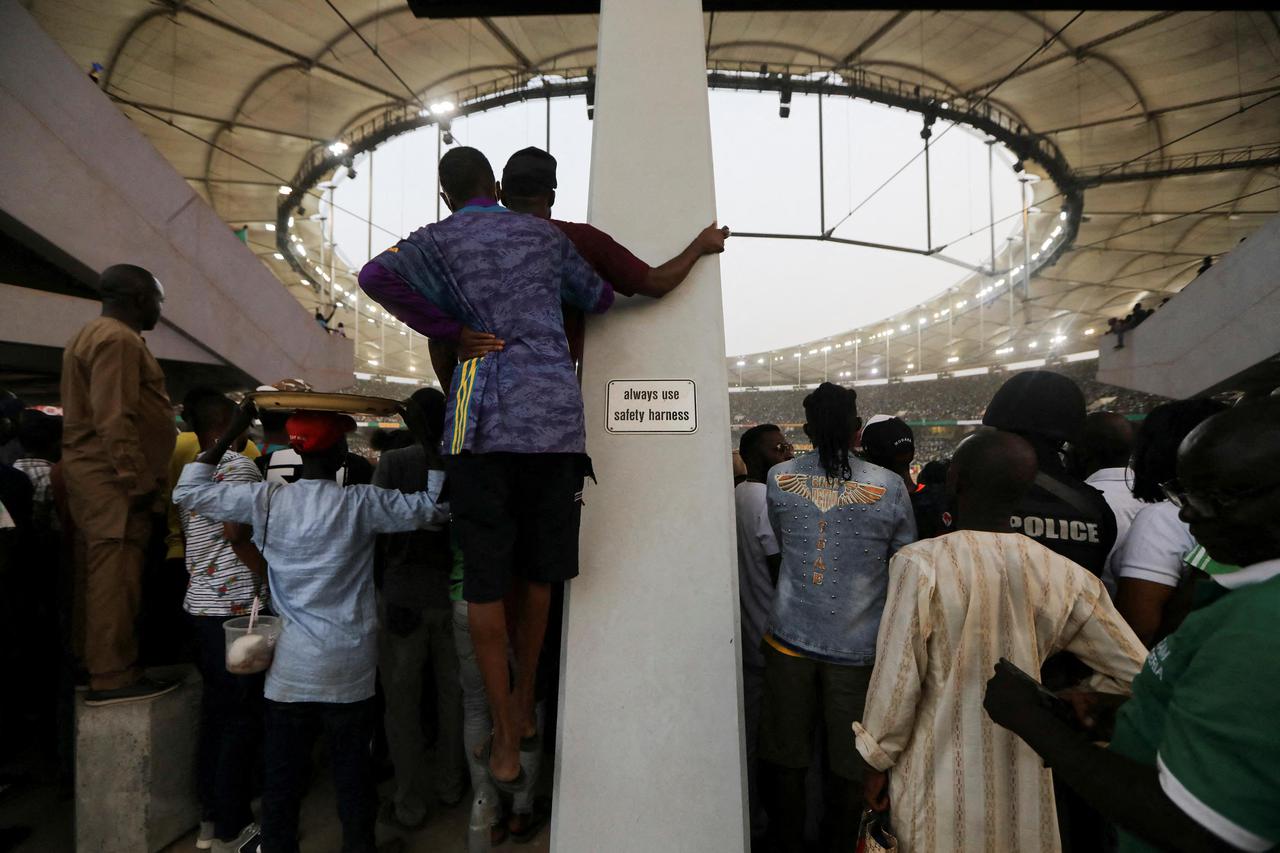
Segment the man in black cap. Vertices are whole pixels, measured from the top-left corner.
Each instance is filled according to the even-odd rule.
[[[700,231],[684,250],[660,266],[651,267],[606,233],[591,225],[551,219],[551,210],[555,200],[557,160],[547,152],[535,147],[527,147],[513,154],[504,168],[499,186],[500,200],[508,209],[549,220],[564,233],[598,274],[612,285],[615,293],[627,296],[638,295],[661,298],[681,284],[701,257],[722,252],[730,230],[713,224]],[[501,349],[504,343],[493,335],[477,333],[463,328],[455,354],[447,352],[449,343],[432,341],[432,357],[438,371],[456,358],[465,359]],[[565,305],[564,322],[571,356],[575,362],[581,361],[584,336],[584,316],[582,311]],[[441,376],[440,381],[445,387],[447,376]]]
[[[1083,393],[1072,379],[1050,371],[1036,370],[1015,374],[996,393],[984,413],[983,424],[1020,435],[1032,444],[1038,459],[1039,475],[1013,520],[1014,528],[1100,577],[1116,537],[1115,517],[1101,492],[1068,473],[1063,455],[1066,444],[1079,442],[1085,427],[1086,406]]]
[[[1073,380],[1051,371],[1037,370],[1014,374],[994,395],[983,417],[984,425],[1023,436],[1035,450],[1038,468],[1034,482],[1010,521],[1015,529],[1100,577],[1116,538],[1116,520],[1102,493],[1069,473],[1065,461],[1066,445],[1081,442],[1087,417],[1085,396]],[[1055,777],[1055,791],[1063,851],[1074,853],[1103,849],[1105,828],[1095,812]],[[1089,668],[1073,656],[1063,653],[1047,659],[1039,674],[1045,686],[1056,691],[1079,683],[1089,675]]]
[[[866,459],[899,475],[904,481],[911,501],[919,539],[931,538],[947,531],[942,522],[945,504],[936,491],[926,489],[923,483],[918,484],[912,479],[911,468],[915,453],[914,434],[909,425],[901,418],[884,415],[870,417],[861,434],[860,443]]]

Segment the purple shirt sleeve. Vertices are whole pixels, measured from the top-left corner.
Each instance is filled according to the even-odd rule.
[[[415,331],[431,339],[456,340],[460,336],[461,325],[415,291],[399,276],[374,260],[369,262],[361,269],[358,279],[359,285],[367,296]]]

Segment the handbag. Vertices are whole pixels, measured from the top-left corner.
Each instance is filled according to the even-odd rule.
[[[892,833],[889,828],[888,812],[879,813],[869,809],[864,809],[861,820],[856,848],[856,853],[895,853],[898,849],[897,839]]]

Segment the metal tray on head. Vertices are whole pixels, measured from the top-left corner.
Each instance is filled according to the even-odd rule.
[[[259,409],[276,410],[299,410],[328,411],[352,414],[364,414],[382,417],[396,416],[401,414],[400,402],[391,399],[373,396],[351,394],[289,391],[255,391],[246,395]]]

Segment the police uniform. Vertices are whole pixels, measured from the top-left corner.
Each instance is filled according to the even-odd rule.
[[[1100,577],[1116,538],[1116,524],[1114,515],[1101,492],[1079,480],[1064,474],[1039,471],[1034,484],[1011,519],[1013,528]]]

